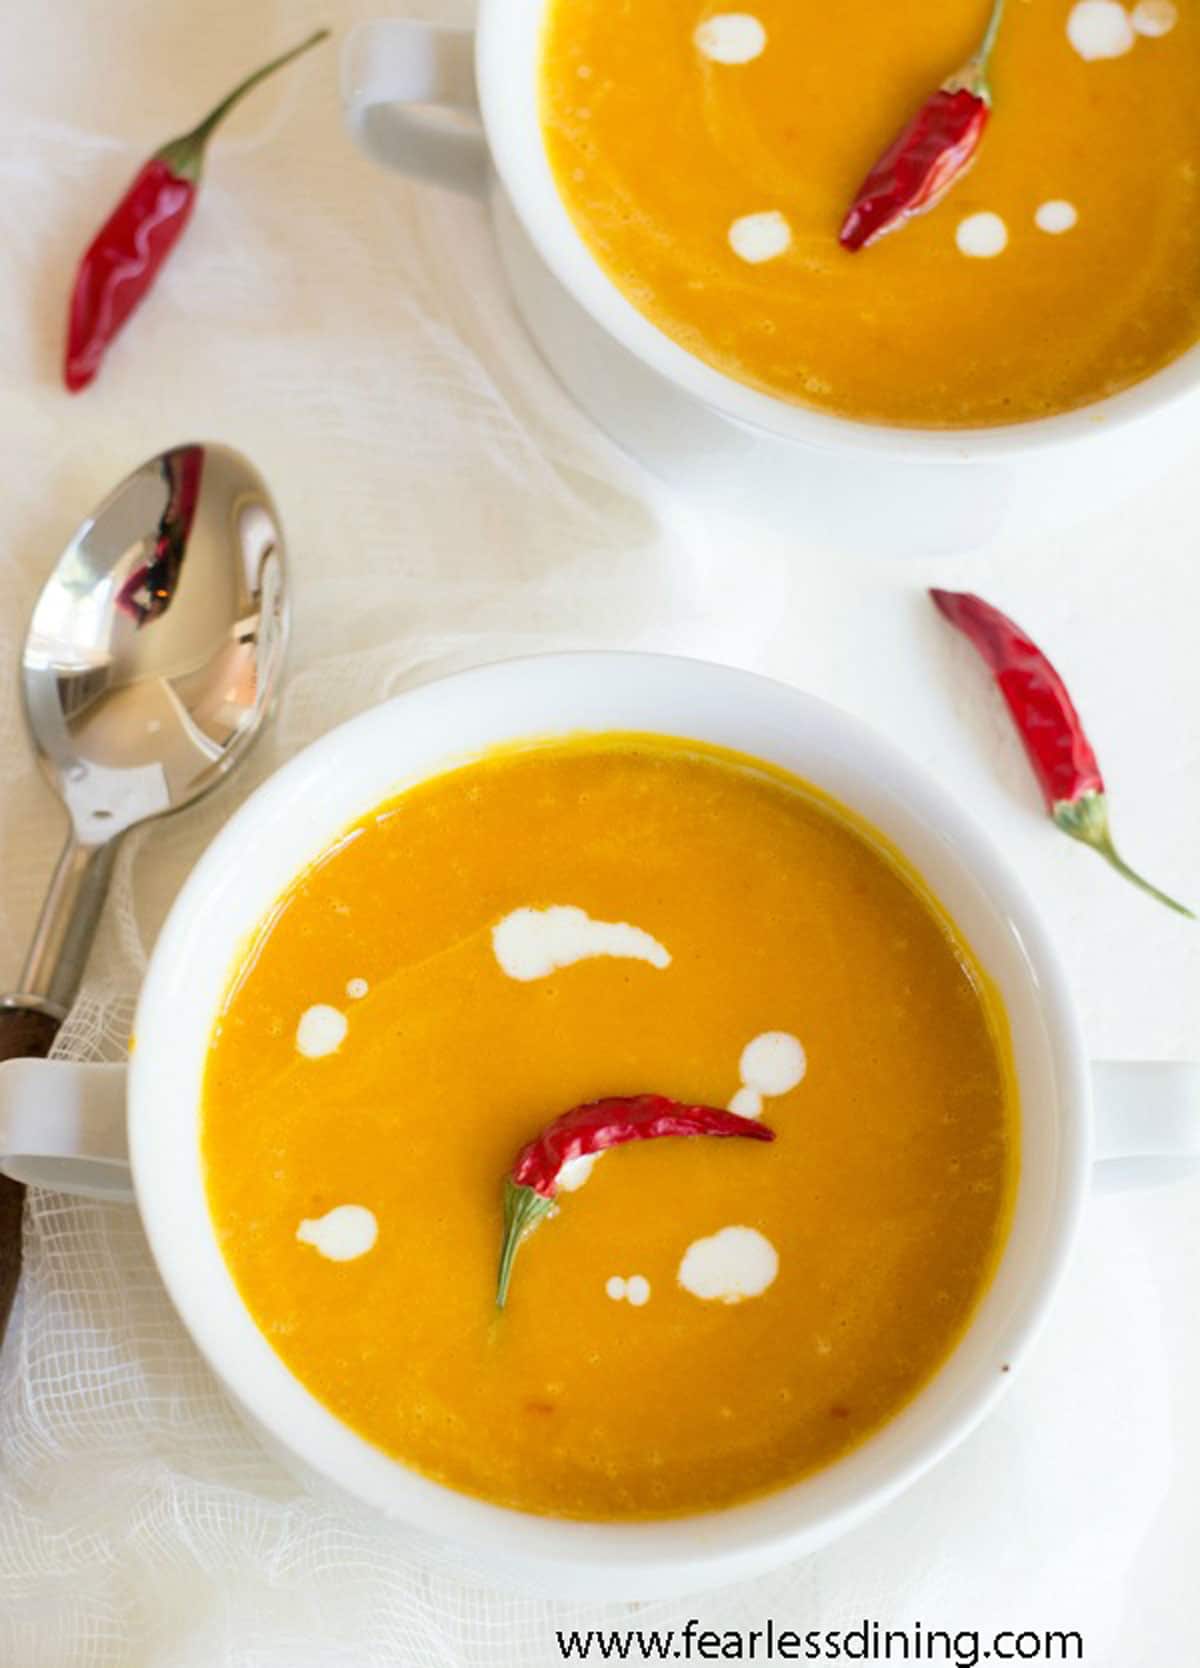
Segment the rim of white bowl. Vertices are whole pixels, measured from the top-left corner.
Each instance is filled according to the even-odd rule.
[[[885,738],[837,707],[766,677],[689,658],[613,651],[584,651],[499,660],[419,685],[353,718],[304,749],[255,790],[216,836],[179,892],[152,955],[137,1012],[129,1096],[130,1154],[137,1198],[150,1247],[173,1302],[199,1349],[238,1403],[310,1474],[431,1536],[441,1537],[543,1580],[583,1575],[612,1583],[608,1596],[659,1596],[777,1565],[839,1534],[910,1485],[975,1428],[1010,1382],[1015,1365],[1043,1324],[1075,1239],[1091,1159],[1090,1090],[1082,1033],[1061,963],[1029,896],[987,836],[945,789]],[[664,701],[688,684],[687,698],[770,712],[771,726],[812,719],[838,735],[838,746],[902,777],[907,798],[889,789],[893,801],[933,830],[961,872],[979,880],[1023,957],[1039,1014],[1049,1014],[1047,1050],[1061,1102],[1055,1211],[1037,1246],[1038,1273],[1026,1279],[1002,1320],[1004,1366],[983,1380],[979,1367],[951,1395],[932,1429],[911,1436],[908,1457],[898,1462],[887,1450],[923,1419],[936,1392],[945,1399],[956,1358],[979,1323],[982,1305],[950,1359],[902,1411],[851,1453],[808,1478],[748,1502],[707,1514],[627,1523],[600,1523],[534,1516],[465,1495],[426,1478],[355,1434],[295,1378],[253,1323],[221,1255],[204,1197],[199,1150],[199,1076],[171,1084],[181,1053],[172,1022],[207,1046],[214,1010],[187,1019],[194,970],[246,853],[329,791],[353,745],[383,745],[451,706],[502,701],[506,690],[539,683],[538,699],[551,702],[566,678],[591,676],[599,666],[608,678],[641,677],[648,705],[656,688]],[[182,1096],[191,1160],[181,1171],[162,1107]],[[443,747],[415,781],[459,761],[461,752]],[[550,728],[509,727],[509,740],[556,732]],[[346,801],[337,828],[370,807]],[[994,1291],[1013,1252],[1014,1228],[993,1284]],[[238,948],[229,943],[221,963],[226,976]],[[685,734],[686,725],[663,725],[661,734]]]

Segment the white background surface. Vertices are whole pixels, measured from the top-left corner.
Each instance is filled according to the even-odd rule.
[[[290,537],[296,609],[293,673],[275,732],[238,786],[190,817],[129,844],[82,1008],[63,1041],[79,1054],[119,1049],[144,953],[184,871],[239,794],[281,758],[352,711],[437,670],[532,647],[621,645],[701,654],[771,673],[855,710],[950,784],[989,826],[1039,900],[1067,956],[1096,1055],[1182,1059],[1200,1048],[1200,928],[1158,909],[1049,827],[1008,721],[969,650],[940,624],[921,592],[928,583],[981,590],[1051,648],[1086,718],[1111,786],[1116,833],[1129,859],[1170,890],[1200,901],[1200,567],[1195,519],[1198,448],[1112,508],[968,558],[853,562],[791,530],[688,510],[577,419],[512,323],[480,210],[375,174],[340,133],[331,49],[257,96],[214,150],[200,208],[184,245],[90,391],[70,400],[57,381],[65,303],[74,260],[143,155],[196,118],[243,70],[324,20],[341,26],[368,7],[216,0],[78,0],[69,7],[21,6],[0,64],[0,419],[7,468],[0,506],[0,981],[13,982],[60,833],[60,815],[28,762],[11,687],[24,619],[41,580],[77,519],[142,455],[184,438],[221,438],[248,451],[273,485]],[[553,1663],[557,1607],[488,1596],[370,1521],[308,1505],[237,1429],[168,1313],[130,1217],[41,1197],[31,1212],[28,1291],[0,1373],[0,1664],[128,1668],[130,1664]],[[1200,1644],[1194,1563],[1200,1523],[1198,1188],[1096,1202],[1056,1319],[997,1417],[931,1478],[872,1524],[809,1563],[746,1588],[651,1612],[714,1626],[852,1626],[866,1614],[889,1626],[1080,1627],[1090,1668],[1184,1668]]]

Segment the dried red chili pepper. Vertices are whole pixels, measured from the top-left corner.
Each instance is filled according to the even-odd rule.
[[[974,161],[990,116],[992,97],[987,68],[1003,12],[1004,0],[995,0],[981,46],[967,64],[946,80],[925,102],[867,174],[842,224],[838,241],[848,252],[857,252],[915,216],[934,207]]]
[[[168,142],[144,164],[82,257],[70,300],[64,379],[68,390],[77,392],[93,381],[109,344],[148,290],[191,219],[208,139],[229,111],[263,79],[329,35],[324,28],[248,76],[192,130]]]
[[[1063,680],[1043,653],[1011,619],[975,595],[932,589],[929,595],[942,614],[969,638],[993,673],[1021,737],[1056,827],[1100,853],[1121,875],[1176,912],[1194,918],[1193,912],[1134,872],[1119,855],[1111,837],[1105,786],[1096,757]]]
[[[519,1245],[553,1207],[563,1167],[576,1159],[595,1155],[617,1145],[672,1136],[742,1137],[764,1141],[774,1141],[775,1131],[753,1120],[708,1106],[685,1104],[661,1095],[647,1094],[630,1097],[609,1097],[578,1106],[559,1116],[520,1151],[504,1187],[504,1230],[497,1284],[497,1307],[505,1307],[513,1262]]]

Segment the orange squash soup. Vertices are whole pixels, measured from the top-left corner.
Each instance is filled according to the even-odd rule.
[[[208,1200],[225,1259],[254,1319],[288,1367],[342,1421],[395,1457],[450,1487],[529,1512],[598,1520],[634,1519],[715,1509],[794,1481],[841,1456],[899,1411],[953,1350],[998,1262],[1017,1171],[1017,1109],[1001,1005],[954,928],[895,852],[814,790],[775,770],[706,746],[649,736],[603,735],[504,749],[415,786],[359,821],[287,890],[246,951],[214,1030],[204,1086],[202,1136]],[[522,1242],[505,1308],[495,1304],[504,1182],[521,1148],[569,1107],[601,1097],[653,1093],[731,1111],[772,1128],[773,1142],[687,1136],[637,1142],[567,1166],[552,1213]]]
[[[857,254],[838,246],[839,226],[868,170],[926,98],[973,54],[985,29],[989,0],[944,0],[906,7],[891,0],[838,0],[829,6],[785,0],[742,0],[727,9],[712,0],[548,0],[542,71],[543,140],[561,197],[594,256],[631,302],[680,345],[727,374],[765,392],[853,418],[932,428],[1012,423],[1079,407],[1139,381],[1179,355],[1200,336],[1200,15],[1194,0],[1009,0],[990,65],[993,108],[973,169],[930,211]]]

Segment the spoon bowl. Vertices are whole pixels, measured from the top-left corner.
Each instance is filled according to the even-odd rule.
[[[131,474],[75,533],[40,596],[31,621],[22,667],[26,714],[42,767],[69,810],[76,839],[92,843],[193,801],[233,767],[255,734],[276,683],[284,636],[281,540],[277,518],[261,478],[242,457],[224,447],[192,445],[166,451]]]

